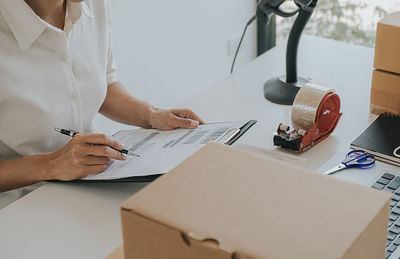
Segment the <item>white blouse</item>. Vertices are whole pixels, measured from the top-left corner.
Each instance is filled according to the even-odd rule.
[[[60,30],[41,19],[23,0],[0,0],[0,160],[54,151],[58,150],[71,139],[54,131],[54,127],[73,129],[82,132],[94,132],[93,119],[104,101],[108,85],[116,80],[116,71],[111,44],[110,17],[110,10],[106,0],[90,0],[80,3],[67,2],[67,11],[64,30]]]
[[[0,159],[7,159],[10,154],[3,151],[7,147],[9,152],[13,151],[22,156],[54,151],[65,145],[71,139],[53,131],[54,127],[73,129],[83,132],[93,132],[93,118],[99,110],[105,98],[107,86],[116,80],[115,67],[111,45],[110,32],[110,14],[107,2],[98,0],[88,0],[82,3],[67,2],[67,12],[64,30],[59,29],[49,24],[36,15],[24,0],[0,0],[0,138],[1,146]]]

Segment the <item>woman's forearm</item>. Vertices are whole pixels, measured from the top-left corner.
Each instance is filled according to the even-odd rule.
[[[139,126],[145,128],[153,128],[163,130],[169,130],[177,128],[188,128],[192,129],[196,128],[199,124],[204,123],[194,112],[189,109],[159,109],[152,106],[148,103],[135,98],[129,92],[120,82],[114,82],[108,86],[107,94],[102,106],[99,111],[101,113],[112,120],[131,125]]]
[[[107,94],[104,102],[99,112],[105,116],[115,121],[126,124],[138,126],[146,128],[150,128],[152,126],[148,123],[152,114],[156,109],[148,103],[140,100],[132,96],[126,88],[119,82],[114,82],[108,86]]]
[[[45,180],[49,180],[47,178],[48,172],[47,168],[48,154],[39,154],[41,155],[36,155],[10,160],[0,162],[0,192],[9,190],[21,187]]]

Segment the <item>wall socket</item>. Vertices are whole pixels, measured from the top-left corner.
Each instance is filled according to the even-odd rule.
[[[228,41],[227,42],[227,52],[228,56],[230,56],[234,55],[237,49],[238,45],[240,41],[241,36],[239,35],[235,35],[237,36],[233,36],[229,37]]]

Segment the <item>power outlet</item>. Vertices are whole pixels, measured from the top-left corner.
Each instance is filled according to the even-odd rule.
[[[237,49],[238,45],[240,41],[240,35],[235,35],[237,36],[233,36],[229,37],[229,38],[227,42],[227,52],[228,56],[230,56],[234,55]]]

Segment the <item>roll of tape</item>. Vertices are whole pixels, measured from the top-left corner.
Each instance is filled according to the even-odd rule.
[[[296,96],[293,104],[292,113],[292,124],[295,129],[300,129],[307,130],[311,128],[317,121],[317,120],[321,119],[320,123],[324,128],[328,128],[335,123],[331,117],[334,115],[335,119],[336,119],[340,111],[340,100],[337,95],[333,94],[335,91],[326,87],[314,84],[308,83],[301,88]],[[337,110],[336,115],[330,114],[326,114],[327,109],[329,111],[333,110]],[[335,100],[335,96],[339,101],[338,105],[339,107],[335,107],[337,104],[337,100]]]

